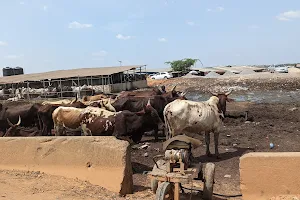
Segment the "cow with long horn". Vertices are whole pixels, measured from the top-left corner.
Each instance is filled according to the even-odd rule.
[[[229,91],[221,93],[217,93],[215,92],[209,91],[212,95],[218,97],[219,99],[218,108],[222,111],[224,116],[225,116],[226,112],[226,102],[232,102],[235,100],[228,97],[232,92],[232,90],[229,90]]]
[[[7,117],[7,123],[8,123],[10,127],[6,132],[3,137],[24,137],[37,136],[41,136],[41,132],[39,131],[37,127],[29,128],[20,126],[21,122],[21,118],[19,115],[19,119],[17,123],[15,124],[11,123],[11,122]]]

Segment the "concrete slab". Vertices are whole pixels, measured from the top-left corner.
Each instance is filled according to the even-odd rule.
[[[93,184],[101,186],[111,191],[123,194],[133,193],[133,186],[130,147],[127,141],[118,140],[114,137],[86,137],[80,136],[78,137],[33,137],[23,138],[19,137],[9,138],[0,138],[0,169],[39,171],[54,175],[64,176],[70,178],[76,178],[87,181]]]
[[[241,189],[244,200],[264,200],[273,198],[281,195],[300,195],[300,175],[299,171],[300,161],[300,152],[280,152],[276,153],[268,152],[255,152],[243,155],[240,159],[240,171]]]

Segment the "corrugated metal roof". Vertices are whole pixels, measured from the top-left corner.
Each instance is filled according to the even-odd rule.
[[[0,84],[13,83],[19,83],[29,81],[37,81],[49,79],[57,79],[64,78],[79,77],[94,76],[109,75],[141,67],[146,65],[135,65],[131,66],[127,66],[111,67],[89,68],[71,69],[67,70],[63,70],[51,71],[42,73],[38,73],[19,75],[12,76],[0,77]]]

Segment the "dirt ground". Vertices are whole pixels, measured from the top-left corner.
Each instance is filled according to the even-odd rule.
[[[235,119],[231,118],[225,120],[223,130],[220,135],[219,146],[219,150],[221,154],[221,159],[209,158],[205,156],[205,143],[202,135],[194,135],[203,142],[203,146],[193,150],[194,161],[203,163],[212,162],[216,164],[216,172],[214,190],[215,193],[226,195],[236,195],[240,194],[239,177],[239,158],[244,154],[250,152],[291,152],[300,151],[299,141],[300,139],[300,104],[296,100],[292,102],[264,103],[236,102],[228,103],[227,109],[230,111],[243,112],[248,109],[250,116],[254,118],[251,122],[247,122],[242,118]],[[4,171],[0,171],[0,199],[50,199],[79,199],[154,199],[154,195],[150,191],[146,172],[152,170],[153,164],[152,157],[162,153],[162,140],[158,142],[154,142],[152,136],[146,136],[138,147],[145,143],[150,146],[146,149],[132,149],[132,160],[134,175],[134,183],[135,193],[125,197],[121,197],[102,188],[79,180],[68,179],[36,172]],[[287,78],[282,75],[267,75],[270,77],[262,77],[258,78],[244,77],[228,79],[179,78],[160,81],[149,81],[149,86],[164,84],[168,89],[178,83],[178,90],[199,91],[207,92],[211,88],[218,90],[227,89],[234,86],[237,91],[240,88],[247,88],[245,92],[255,90],[264,92],[285,90],[288,91],[295,91],[300,89],[300,77],[297,70],[297,73]],[[214,145],[212,135],[210,148],[212,153],[214,153]],[[240,197],[236,198],[223,198],[216,196],[215,199],[241,199]],[[199,199],[201,195],[194,195],[192,199]],[[270,141],[276,146],[270,150]],[[186,195],[184,199],[189,199],[189,195]]]

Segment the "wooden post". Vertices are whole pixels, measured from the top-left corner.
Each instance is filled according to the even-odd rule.
[[[180,183],[179,182],[175,182],[174,185],[175,185],[174,190],[174,200],[180,200],[180,192],[179,187],[180,189],[179,185]]]

